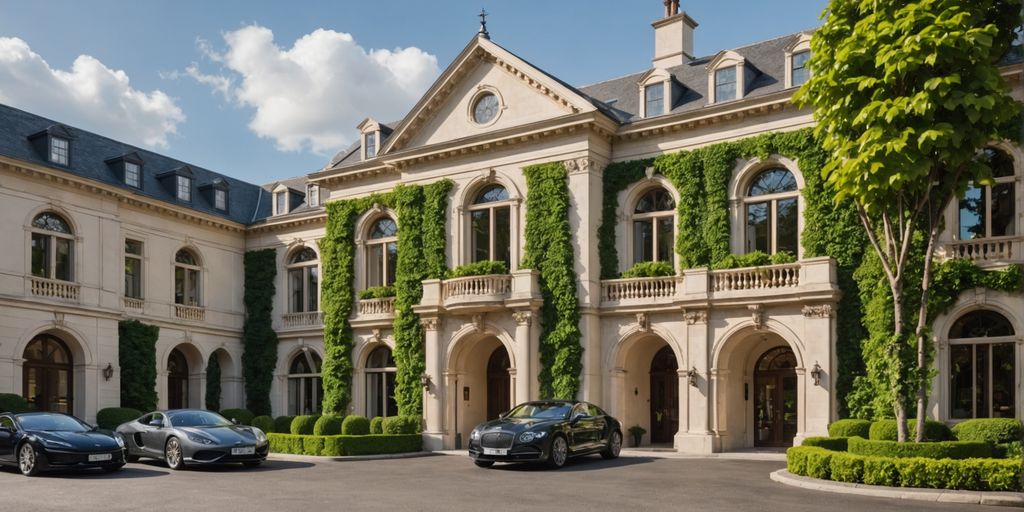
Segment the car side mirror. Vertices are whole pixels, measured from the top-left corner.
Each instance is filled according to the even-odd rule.
[[[580,413],[575,415],[571,418],[570,423],[571,425],[575,425],[582,419],[586,417],[584,414]]]
[[[239,421],[237,419],[233,418],[230,420],[232,424],[237,425],[239,424]]]
[[[148,424],[148,426],[153,427],[159,428],[163,426],[163,422],[160,420],[151,420]]]
[[[0,433],[2,433],[13,434],[14,430],[9,427],[0,427]]]

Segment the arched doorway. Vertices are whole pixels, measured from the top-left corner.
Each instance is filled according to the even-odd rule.
[[[754,376],[755,390],[754,416],[755,436],[755,446],[773,447],[792,446],[794,437],[797,431],[797,379],[795,369],[797,365],[796,356],[788,346],[781,346],[770,349],[760,356],[755,366]]]
[[[678,406],[679,379],[677,374],[678,366],[675,355],[670,346],[665,346],[656,353],[651,362],[650,373],[651,398],[650,403],[651,443],[671,443],[678,430],[679,423]]]
[[[187,408],[189,405],[189,369],[186,357],[179,349],[173,349],[169,355],[167,367],[168,371],[168,409],[176,409]]]
[[[503,346],[499,346],[490,355],[487,367],[487,420],[497,419],[501,413],[511,409],[511,381],[509,373],[510,361],[507,351]]]
[[[60,412],[71,414],[73,410],[73,361],[71,353],[65,343],[52,335],[39,335],[29,343],[24,352],[23,377],[23,395],[30,406],[40,411]]]

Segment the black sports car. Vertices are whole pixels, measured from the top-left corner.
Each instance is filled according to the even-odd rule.
[[[124,442],[119,434],[95,428],[72,416],[59,413],[35,412],[31,413],[0,413],[0,465],[17,466],[25,476],[35,476],[42,470],[64,468],[83,468],[98,467],[110,472],[120,470],[125,464]]]
[[[269,450],[269,443],[264,432],[255,427],[237,425],[214,412],[194,409],[182,409],[163,412],[153,412],[117,427],[117,431],[124,436],[129,459],[132,463],[140,457],[146,457],[164,460],[171,469],[178,470],[189,464],[241,463],[247,467],[259,466],[266,458]]]
[[[527,402],[519,405],[499,418],[479,425],[471,432],[468,451],[478,467],[490,467],[496,462],[545,462],[552,468],[561,468],[569,457],[598,453],[605,459],[617,458],[621,449],[622,439],[620,422],[595,405],[584,402],[550,400]]]

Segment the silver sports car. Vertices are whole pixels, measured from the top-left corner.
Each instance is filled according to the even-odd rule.
[[[163,412],[153,412],[117,427],[116,431],[124,436],[129,463],[136,461],[141,457],[145,457],[165,460],[168,466],[175,470],[182,469],[189,464],[241,463],[247,467],[257,467],[267,458],[269,447],[266,435],[258,428],[238,425],[211,411],[191,409],[182,409]]]

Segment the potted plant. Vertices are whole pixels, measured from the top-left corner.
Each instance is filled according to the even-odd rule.
[[[627,429],[632,436],[634,443],[634,447],[639,447],[641,443],[642,437],[647,431],[639,425],[635,425]]]

